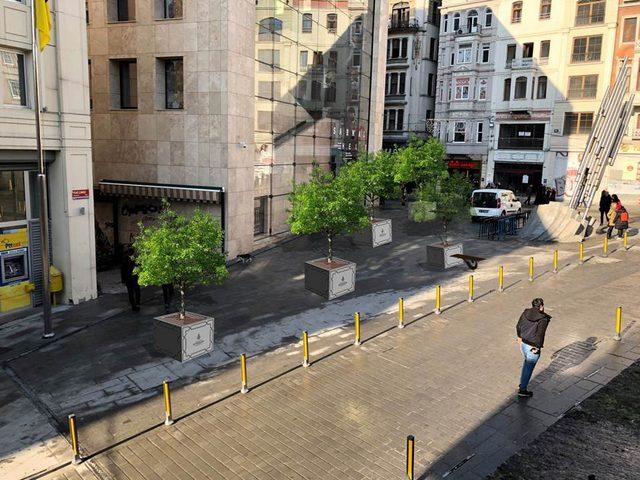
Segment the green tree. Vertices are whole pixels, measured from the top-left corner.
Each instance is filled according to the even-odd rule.
[[[442,233],[441,237],[443,244],[447,245],[448,225],[455,219],[461,219],[468,218],[470,214],[470,200],[473,189],[473,185],[465,176],[458,174],[447,175],[426,183],[418,190],[419,206],[414,210],[413,221],[439,220],[442,226]]]
[[[140,231],[133,244],[136,255],[136,271],[141,285],[157,285],[173,284],[180,292],[180,320],[185,319],[185,291],[195,285],[220,284],[228,277],[225,256],[222,252],[223,233],[219,221],[208,214],[196,209],[190,218],[178,214],[170,209],[166,203],[157,220],[153,225],[146,227],[141,223],[139,225]]]
[[[445,149],[443,144],[439,140],[432,138],[425,140],[413,136],[406,147],[399,148],[394,151],[393,156],[395,165],[394,178],[395,182],[401,185],[403,193],[403,200],[408,184],[415,184],[419,190],[426,182],[442,177],[446,175],[447,171],[447,167],[444,161],[445,153]]]
[[[391,196],[396,189],[396,184],[394,178],[394,158],[390,152],[380,151],[376,153],[361,154],[359,160],[350,163],[344,166],[341,171],[352,177],[354,181],[359,183],[364,193],[364,200],[369,212],[370,219],[373,220],[376,201]]]
[[[291,207],[288,220],[292,233],[299,234],[323,233],[326,237],[328,242],[328,249],[327,262],[331,262],[333,258],[333,240],[336,235],[355,232],[364,228],[370,223],[363,200],[364,191],[356,176],[347,174],[348,169],[344,169],[335,177],[329,172],[314,167],[309,182],[295,185],[290,196]]]

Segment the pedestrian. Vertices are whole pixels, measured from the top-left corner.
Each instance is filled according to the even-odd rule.
[[[138,281],[138,276],[134,271],[135,265],[133,248],[131,246],[127,246],[124,250],[121,265],[121,277],[122,283],[124,283],[127,289],[130,304],[131,304],[132,311],[137,312],[140,310],[140,287]]]
[[[629,215],[625,207],[620,202],[619,205],[620,205],[616,213],[614,224],[615,228],[619,231],[617,234],[618,238],[623,238],[625,230],[629,227]]]
[[[605,216],[606,216],[610,209],[612,201],[611,196],[608,191],[605,189],[602,190],[599,204],[600,220],[600,226],[603,226]]]
[[[527,198],[524,204],[530,206],[531,204],[531,200],[533,193],[533,188],[532,184],[528,184],[527,189]]]
[[[617,211],[622,207],[621,203],[617,195],[613,194],[611,197],[611,205],[609,211],[607,215],[608,223],[607,237],[610,239],[612,235],[613,229],[615,228],[615,224],[617,215]]]
[[[167,284],[163,284],[162,287],[163,296],[165,311],[166,314],[170,313],[171,307],[172,302],[174,294],[174,286],[172,282]]]
[[[543,348],[546,330],[551,318],[544,310],[544,302],[542,298],[535,298],[532,302],[532,307],[524,310],[519,319],[516,329],[519,346],[524,359],[521,373],[518,396],[523,397],[530,397],[534,394],[527,389],[530,380],[535,367],[540,357],[541,349]]]

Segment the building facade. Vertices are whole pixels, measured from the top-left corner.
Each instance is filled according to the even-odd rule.
[[[447,151],[452,155],[466,155],[481,161],[480,184],[492,183],[521,192],[543,184],[556,189],[559,197],[570,194],[580,158],[595,115],[611,78],[618,4],[601,0],[535,0],[513,1],[500,0],[492,2],[444,2],[442,14],[459,25],[474,25],[476,13],[482,18],[481,8],[490,8],[491,26],[489,32],[485,24],[478,43],[467,42],[471,49],[469,55],[458,39],[446,54],[453,55],[448,63],[442,67],[442,99],[452,97],[452,103],[442,101],[436,115],[442,119],[440,135],[447,144]],[[489,59],[491,73],[487,77],[487,98],[484,113],[478,114],[475,105],[484,94],[480,84],[485,78],[477,79],[470,75],[469,99],[465,98],[464,79],[457,81],[459,57],[471,59],[467,69],[482,68],[483,60]],[[470,122],[457,119],[464,115],[477,117]]]
[[[406,144],[411,135],[424,136],[431,134],[435,109],[435,99],[440,18],[440,0],[412,0],[408,2],[398,2],[391,0],[389,4],[388,33],[386,52],[385,109],[383,119],[384,131],[383,148],[389,149]]]
[[[385,67],[377,46],[387,32],[380,25],[381,3],[370,0],[241,0],[234,2],[159,0],[148,2],[96,0],[89,2],[89,47],[92,76],[92,126],[94,138],[94,175],[98,192],[98,243],[103,238],[107,257],[114,255],[114,246],[130,242],[136,232],[138,221],[152,221],[164,197],[180,210],[188,210],[197,205],[220,218],[225,230],[225,248],[230,258],[250,252],[288,232],[287,218],[288,196],[294,183],[306,181],[314,164],[332,171],[362,150],[380,149],[382,136],[373,119],[382,115],[383,88],[376,79]]]
[[[97,291],[95,272],[94,212],[91,192],[92,184],[89,102],[89,84],[86,41],[85,8],[81,2],[57,2],[51,6],[53,26],[50,43],[40,55],[40,99],[43,147],[48,180],[51,251],[51,262],[63,275],[62,291],[57,293],[58,301],[76,303],[96,297]],[[37,185],[38,159],[36,144],[31,5],[16,1],[0,0],[0,312],[22,307],[35,306],[42,302],[42,272],[38,190]]]

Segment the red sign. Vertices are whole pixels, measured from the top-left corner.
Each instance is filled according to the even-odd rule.
[[[89,199],[90,197],[90,190],[88,189],[75,189],[73,190],[72,191],[72,199],[74,200],[85,199]]]
[[[470,170],[480,169],[481,167],[480,162],[471,161],[463,160],[450,160],[447,162],[449,168],[465,169]]]

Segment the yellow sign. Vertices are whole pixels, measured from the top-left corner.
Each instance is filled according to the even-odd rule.
[[[0,251],[5,251],[28,246],[28,240],[27,229],[25,228],[23,229],[14,230],[4,233],[0,233]]]

